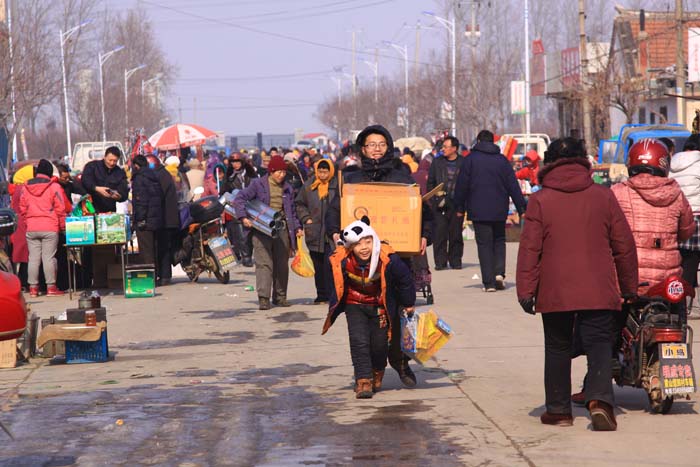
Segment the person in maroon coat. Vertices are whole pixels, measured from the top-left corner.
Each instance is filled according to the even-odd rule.
[[[536,311],[542,313],[545,341],[545,381],[546,411],[541,417],[542,423],[569,427],[573,422],[571,406],[571,356],[574,317],[578,320],[584,349],[588,359],[589,377],[586,387],[586,404],[590,412],[594,430],[615,430],[617,426],[613,410],[611,355],[614,313],[620,313],[622,297],[635,295],[638,284],[638,267],[635,243],[631,230],[613,193],[608,188],[592,183],[590,164],[587,160],[582,142],[571,137],[551,142],[546,155],[547,164],[539,176],[542,189],[530,197],[520,242],[516,275],[518,300],[525,311],[532,314]]]

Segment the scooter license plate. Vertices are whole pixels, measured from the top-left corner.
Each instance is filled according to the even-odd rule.
[[[692,362],[692,357],[688,351],[688,345],[685,343],[664,343],[659,345],[659,352],[661,388],[665,397],[694,393],[696,389],[694,370]]]

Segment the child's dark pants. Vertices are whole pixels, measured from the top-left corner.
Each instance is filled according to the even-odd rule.
[[[380,315],[376,306],[348,304],[345,309],[345,314],[347,319],[352,362],[354,369],[355,379],[372,379],[372,370],[384,370],[387,362],[388,346],[388,323],[385,315]]]

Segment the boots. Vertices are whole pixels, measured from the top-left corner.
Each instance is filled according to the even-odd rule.
[[[51,285],[47,285],[47,296],[63,296],[64,292],[58,289],[55,284]]]
[[[243,256],[241,260],[241,262],[242,266],[247,267],[253,267],[253,262],[251,257],[249,256]]]
[[[269,298],[261,297],[259,297],[259,310],[270,310],[271,307]]]
[[[385,372],[384,370],[376,370],[372,369],[373,374],[372,387],[373,392],[377,392],[380,391],[382,384],[383,377]]]
[[[597,400],[591,400],[588,405],[589,410],[594,431],[616,431],[617,427],[617,424],[613,408],[611,405],[605,402]]]
[[[372,382],[370,379],[357,379],[355,387],[356,399],[368,399],[373,397]]]
[[[29,291],[30,297],[38,297],[39,294],[39,290],[38,286],[34,285],[30,285],[29,287]]]
[[[395,368],[398,374],[400,379],[405,386],[411,388],[415,387],[417,383],[416,377],[409,365],[407,361],[403,361],[402,363]]]

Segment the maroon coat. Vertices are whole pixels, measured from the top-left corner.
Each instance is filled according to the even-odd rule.
[[[582,158],[559,159],[539,172],[542,189],[530,197],[519,247],[516,278],[518,299],[536,297],[536,311],[544,313],[584,310],[620,310],[622,294],[636,294],[638,283],[637,256],[633,234],[611,189],[592,183],[590,163]]]

